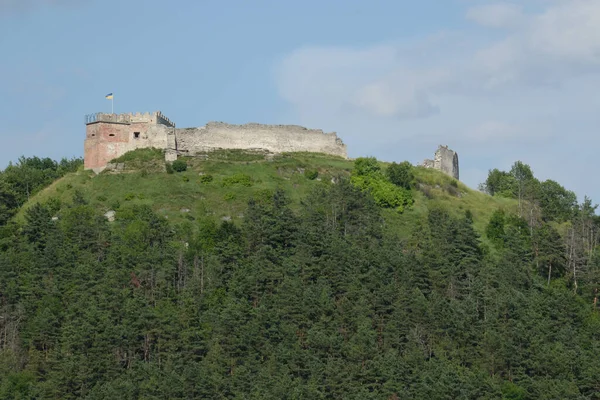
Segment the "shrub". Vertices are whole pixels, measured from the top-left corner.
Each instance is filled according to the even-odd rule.
[[[430,186],[421,184],[419,187],[419,190],[423,193],[426,198],[431,200],[432,199],[434,198],[434,195]]]
[[[135,199],[136,195],[133,193],[127,193],[124,198],[126,202],[127,201],[131,201],[131,200]]]
[[[274,190],[265,188],[266,189],[261,189],[257,191],[253,194],[253,200],[254,200],[258,203],[264,204],[268,204],[270,200],[271,202],[275,194]]]
[[[203,184],[212,182],[213,180],[213,176],[209,174],[205,174],[200,176],[200,183],[204,183]]]
[[[355,160],[354,165],[354,169],[353,174],[361,176],[365,176],[375,174],[380,172],[380,167],[375,157],[360,157]]]
[[[173,170],[177,172],[183,172],[187,170],[187,163],[183,160],[178,159],[178,160],[173,161],[172,166]]]
[[[224,178],[222,184],[225,187],[231,186],[238,185],[249,187],[253,185],[253,181],[251,177],[248,175],[242,173],[238,173],[233,175],[229,177]]]
[[[411,206],[414,202],[412,195],[410,191],[399,187],[384,179],[375,177],[353,176],[350,181],[357,187],[363,191],[370,192],[377,204],[382,207],[387,208],[394,208],[399,212],[403,212],[407,206]]]
[[[231,192],[229,192],[224,195],[224,200],[227,201],[231,201],[236,199],[236,194]]]
[[[389,181],[383,174],[377,161],[373,156],[366,158],[359,158],[355,160],[354,167],[351,178],[351,183],[362,191],[369,192],[379,206],[387,208],[394,208],[399,212],[403,212],[405,207],[413,205],[414,201],[410,190],[398,186]]]
[[[103,195],[100,195],[97,197],[97,201],[102,202],[103,202],[107,201],[107,197]]]
[[[395,162],[388,166],[385,172],[388,179],[394,184],[400,187],[407,189],[411,189],[414,185],[415,178],[413,171],[413,166],[409,162],[405,161],[399,164],[395,163]]]
[[[47,199],[49,200],[45,203],[45,205],[52,214],[54,214],[60,211],[62,204],[61,200],[57,198],[52,197],[54,198]]]
[[[492,241],[498,244],[502,243],[505,238],[505,230],[506,216],[504,211],[500,209],[496,209],[491,216],[485,231],[488,238]]]
[[[451,183],[447,185],[446,185],[445,189],[447,193],[448,193],[452,196],[456,197],[460,197],[460,191],[457,187],[457,186],[452,185],[452,183]],[[453,182],[455,182],[454,180]]]
[[[169,174],[173,174],[174,172],[173,168],[171,164],[172,163],[165,163],[166,172]]]
[[[183,183],[184,182],[189,182],[189,180],[190,180],[188,176],[182,176]]]
[[[306,170],[304,171],[304,175],[307,179],[311,180],[315,180],[318,176],[319,175],[318,171],[314,170]]]

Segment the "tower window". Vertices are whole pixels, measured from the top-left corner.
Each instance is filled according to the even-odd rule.
[[[140,132],[134,132],[134,137],[135,139],[139,139],[140,135]]]
[[[109,134],[109,136],[114,137],[115,135],[116,134],[111,134],[113,133]]]

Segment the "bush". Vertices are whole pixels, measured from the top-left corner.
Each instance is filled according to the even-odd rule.
[[[183,160],[178,159],[178,160],[173,161],[172,166],[173,170],[177,172],[183,172],[187,170],[187,163]]]
[[[189,180],[190,180],[188,176],[182,176],[183,183],[184,182],[189,182]]]
[[[460,197],[460,190],[456,187],[458,186],[453,185],[452,182],[450,184],[446,185],[445,189],[447,193],[448,193],[452,196],[456,197]],[[455,182],[454,180],[453,182]]]
[[[306,170],[304,171],[304,175],[307,179],[311,180],[315,180],[318,176],[319,175],[318,171],[314,170]]]
[[[272,200],[274,195],[275,195],[275,191],[274,190],[265,188],[266,189],[261,189],[257,191],[253,194],[253,200],[257,202],[258,203],[264,204],[268,204]]]
[[[236,194],[231,192],[224,194],[224,200],[227,201],[231,201],[236,199]]]
[[[136,195],[133,193],[127,193],[124,198],[126,202],[127,201],[130,201],[136,198]]]
[[[405,208],[412,205],[414,201],[410,190],[398,186],[388,180],[383,174],[376,159],[372,156],[367,158],[359,158],[355,160],[354,167],[351,178],[351,183],[362,191],[369,192],[380,207],[390,208],[394,208],[399,212],[403,212]]]
[[[380,179],[372,177],[358,176],[353,176],[351,179],[351,183],[363,191],[370,192],[377,204],[382,207],[387,208],[394,208],[399,212],[403,212],[405,208],[411,206],[414,202],[412,195],[410,191],[399,187],[384,179]]]
[[[97,201],[102,202],[103,202],[107,201],[107,197],[103,195],[100,195],[97,197]]]
[[[253,181],[252,178],[248,175],[240,173],[233,175],[229,177],[224,178],[222,184],[225,187],[231,186],[238,185],[249,187],[253,185]]]
[[[355,160],[354,165],[354,169],[353,174],[360,176],[365,176],[375,174],[380,172],[380,167],[376,158],[374,157],[360,157]]]
[[[498,244],[502,243],[505,238],[505,230],[506,216],[504,211],[500,209],[496,209],[491,216],[485,231],[488,238],[492,241]]]
[[[200,183],[204,183],[203,184],[212,182],[213,180],[213,176],[209,174],[205,174],[200,176]]]
[[[405,161],[399,164],[395,163],[395,162],[388,166],[386,170],[386,175],[389,180],[394,184],[400,187],[407,189],[411,189],[414,185],[415,179],[412,166],[409,162]]]
[[[435,197],[430,186],[421,184],[419,187],[419,190],[423,193],[426,198],[431,200],[432,199]]]
[[[169,174],[173,174],[174,172],[173,168],[171,164],[172,163],[165,163],[166,171]]]

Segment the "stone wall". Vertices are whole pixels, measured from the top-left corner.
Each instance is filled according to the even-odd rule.
[[[150,112],[142,113],[131,113],[113,114],[99,113],[88,115],[86,117],[86,124],[98,122],[119,123],[129,124],[130,123],[137,123],[160,124],[172,127],[176,127],[174,123],[159,111],[148,113]]]
[[[86,137],[84,145],[84,167],[98,172],[103,170],[110,161],[132,150],[152,147],[165,150],[165,161],[174,161],[178,155],[191,155],[221,149],[265,150],[272,153],[293,152],[313,152],[329,154],[347,158],[346,145],[337,137],[336,133],[325,133],[321,130],[309,129],[294,125],[268,125],[258,124],[232,125],[220,122],[210,122],[205,126],[197,128],[177,129],[172,121],[159,112],[154,113],[106,114],[100,113],[86,116]]]
[[[336,133],[325,133],[321,130],[309,129],[294,125],[268,125],[258,124],[232,125],[220,122],[210,122],[205,126],[197,128],[176,129],[177,150],[178,154],[187,154],[192,155],[199,152],[204,152],[219,149],[245,149],[249,150],[256,149],[266,150],[273,153],[292,152],[313,152],[324,153],[343,157],[347,157],[346,145],[337,137]]]
[[[426,168],[433,168],[441,171],[449,175],[458,180],[459,180],[459,167],[458,154],[454,151],[445,146],[440,145],[437,150],[434,156],[434,160],[425,159],[421,165]]]

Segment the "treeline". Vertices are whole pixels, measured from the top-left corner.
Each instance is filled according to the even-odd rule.
[[[577,197],[574,192],[567,190],[557,182],[552,180],[541,181],[535,178],[530,166],[520,161],[516,161],[509,172],[496,169],[490,170],[486,181],[481,185],[481,189],[492,196],[502,196],[517,199],[519,203],[519,215],[527,218],[532,225],[540,221],[566,221],[572,218],[578,209]],[[592,202],[586,198],[585,202]]]
[[[293,212],[284,191],[263,192],[248,203],[243,224],[197,220],[174,226],[147,207],[121,207],[111,224],[78,192],[70,204],[43,203],[27,209],[24,225],[7,224],[0,235],[0,398],[105,398],[408,399],[600,399],[600,321],[592,289],[599,281],[590,274],[576,285],[569,271],[569,250],[551,224],[530,225],[526,214],[495,213],[486,231],[492,247],[483,245],[468,210],[458,217],[444,208],[431,208],[408,240],[387,233],[377,199],[402,198],[402,205],[412,201],[413,176],[409,164],[382,171],[372,159],[358,160],[352,177],[321,184],[303,201],[299,210]],[[589,271],[599,271],[600,259],[589,248],[578,249]],[[597,231],[598,219],[591,213],[588,228]],[[570,222],[585,218],[574,212]],[[579,238],[586,235],[573,229],[572,235]]]
[[[537,269],[546,271],[548,283],[554,275],[567,277],[567,283],[575,291],[587,297],[592,297],[596,303],[600,273],[595,266],[600,238],[600,219],[596,213],[597,207],[587,196],[579,205],[576,195],[553,180],[539,181],[534,175],[529,165],[516,161],[508,172],[495,169],[490,171],[482,189],[491,195],[518,199],[518,215],[506,215],[502,209],[495,212],[487,229],[487,235],[500,247],[507,245],[508,238],[518,233],[526,235],[531,244]],[[537,256],[541,249],[545,249],[545,257]]]
[[[27,200],[33,195],[59,178],[70,172],[75,172],[83,163],[82,158],[64,159],[58,162],[49,158],[29,157],[20,157],[16,163],[11,163],[4,171],[0,171],[0,226],[6,223]]]

